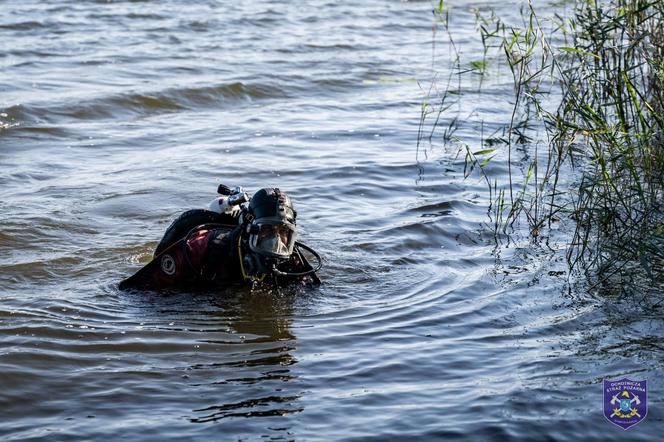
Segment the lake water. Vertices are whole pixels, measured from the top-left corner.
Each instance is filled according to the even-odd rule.
[[[233,1],[0,1],[0,437],[4,440],[602,440],[655,440],[662,431],[664,393],[661,313],[569,289],[561,244],[545,247],[517,234],[496,248],[485,185],[477,178],[463,179],[463,155],[435,143],[417,148],[420,110],[435,71],[443,79],[450,70],[449,47],[434,24],[429,1]],[[253,190],[275,185],[289,192],[298,210],[301,239],[325,257],[321,288],[252,293],[239,287],[216,293],[124,293],[116,284],[148,261],[165,228],[179,212],[208,204],[220,182]],[[650,410],[646,421],[625,433],[602,416],[602,379],[626,376],[648,380]],[[488,82],[480,95],[466,84],[471,101],[443,117],[442,124],[479,108],[485,128],[497,127],[511,109],[512,85],[507,80]],[[473,60],[482,52],[471,8],[491,6],[515,19],[519,2],[457,2],[451,12],[455,44]],[[468,124],[458,128],[465,140],[482,143],[478,127]],[[496,159],[494,171],[505,174],[505,161]]]

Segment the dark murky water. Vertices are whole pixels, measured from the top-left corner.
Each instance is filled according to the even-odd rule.
[[[364,1],[173,2],[11,1],[0,2],[0,411],[0,436],[5,440],[263,440],[403,440],[581,440],[656,439],[662,428],[662,315],[648,312],[566,290],[562,257],[545,247],[516,239],[508,246],[495,248],[483,182],[463,179],[463,156],[432,145],[416,154],[418,119],[432,74],[432,19],[430,2]],[[243,289],[217,293],[140,294],[118,292],[115,284],[147,261],[167,224],[182,210],[207,205],[219,182],[255,189],[273,184],[291,192],[301,217],[302,237],[326,256],[322,288],[283,293],[252,293]],[[648,379],[650,410],[647,420],[626,434],[603,419],[601,379],[623,375]],[[470,7],[491,5],[516,14],[515,3],[459,1],[454,17],[455,41],[464,52],[480,51]],[[497,81],[479,96],[486,129],[510,110],[511,85]],[[445,75],[447,48],[438,45],[435,69]],[[477,128],[461,126],[464,138],[481,140]]]

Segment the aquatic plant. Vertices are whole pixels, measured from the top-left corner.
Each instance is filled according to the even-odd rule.
[[[540,16],[530,0],[523,5],[521,24],[507,24],[493,11],[475,12],[485,55],[474,70],[485,76],[488,50],[505,61],[514,82],[514,106],[501,134],[484,140],[485,147],[474,152],[466,148],[466,171],[480,170],[493,199],[492,212],[496,230],[506,232],[518,221],[525,219],[532,237],[539,238],[563,217],[573,220],[574,226],[567,257],[571,271],[579,270],[588,276],[593,288],[629,293],[661,293],[664,279],[664,94],[664,3],[660,0],[576,0],[570,15]],[[504,186],[488,167],[495,155],[506,154],[508,182]],[[435,13],[443,27],[449,27],[449,8],[441,1],[436,4]],[[430,136],[436,132],[440,115],[450,109],[444,92]],[[449,141],[450,127],[444,127],[442,136]],[[461,56],[457,53],[455,63],[459,67]],[[524,166],[515,171],[515,163]]]

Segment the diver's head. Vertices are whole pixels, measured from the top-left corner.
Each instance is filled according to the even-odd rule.
[[[296,212],[288,195],[277,188],[264,188],[255,193],[249,204],[248,210],[252,220],[248,227],[249,237],[248,242],[250,250],[255,254],[260,255],[261,261],[277,263],[288,259],[293,252],[296,235]]]

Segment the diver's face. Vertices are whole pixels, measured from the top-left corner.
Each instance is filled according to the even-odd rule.
[[[258,231],[255,235],[254,239],[250,240],[251,248],[256,252],[283,259],[286,259],[292,253],[295,233],[293,229],[288,226],[280,224],[260,224]]]
[[[291,231],[287,227],[283,226],[273,225],[261,225],[259,230],[258,237],[259,243],[272,237],[278,238],[277,239],[286,246],[288,244]]]

